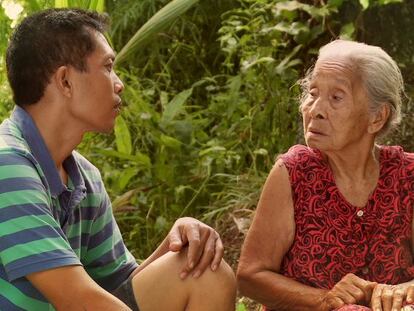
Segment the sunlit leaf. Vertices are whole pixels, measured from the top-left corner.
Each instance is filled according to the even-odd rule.
[[[369,0],[359,0],[360,3],[363,8],[363,10],[367,9],[369,6]]]
[[[340,37],[341,39],[345,39],[349,40],[353,39],[355,31],[355,27],[353,22],[352,22],[343,26],[340,31]]]
[[[68,0],[55,0],[55,2],[54,7],[57,8],[65,8],[69,7],[69,3]]]
[[[89,10],[93,10],[99,12],[104,12],[105,6],[105,1],[103,0],[91,0],[89,6]]]

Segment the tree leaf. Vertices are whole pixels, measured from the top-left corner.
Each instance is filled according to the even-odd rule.
[[[149,41],[154,39],[156,35],[167,27],[180,16],[193,6],[199,0],[173,0],[161,9],[142,26],[133,36],[121,50],[118,54],[115,61],[117,64],[123,61],[131,54],[140,51]]]
[[[178,149],[181,147],[182,143],[178,140],[170,136],[169,136],[162,134],[160,138],[161,143],[166,146],[174,149]]]
[[[366,10],[369,6],[369,0],[359,0],[360,3],[363,8],[363,10]]]
[[[187,100],[191,95],[193,90],[194,89],[190,88],[188,89],[183,91],[178,94],[164,107],[164,111],[162,117],[162,122],[167,123],[171,122],[176,116],[184,110],[184,105]]]
[[[114,150],[104,149],[100,148],[96,151],[103,155],[104,155],[121,159],[133,161],[135,164],[142,165],[146,167],[150,167],[151,166],[151,162],[150,158],[146,155],[137,151],[135,155],[130,155],[119,152]]]
[[[353,22],[352,22],[343,26],[340,31],[340,37],[341,39],[352,40],[355,32],[355,27]]]
[[[121,116],[118,116],[115,123],[115,129],[114,127],[117,149],[118,151],[125,154],[130,155],[132,154],[132,148],[131,137],[130,132],[128,126],[125,121]]]
[[[89,10],[93,10],[99,12],[104,12],[105,6],[105,1],[103,0],[91,0],[89,6]]]
[[[55,0],[54,7],[57,8],[65,8],[69,7],[69,5],[68,0]]]

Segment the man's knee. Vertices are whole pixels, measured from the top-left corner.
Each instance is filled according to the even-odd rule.
[[[212,283],[216,286],[218,286],[224,290],[231,291],[236,291],[236,282],[235,275],[231,267],[226,263],[224,259],[223,259],[220,264],[216,271],[213,272],[210,268],[209,269],[208,267],[204,273],[206,278]]]

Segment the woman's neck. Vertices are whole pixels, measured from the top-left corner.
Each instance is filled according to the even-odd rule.
[[[370,195],[375,189],[378,183],[380,172],[380,165],[379,161],[380,155],[380,146],[373,145],[369,149],[363,150],[354,150],[353,152],[341,153],[327,153],[326,155],[327,161],[332,171],[335,181],[337,187],[345,199],[351,204],[358,207],[362,207],[366,205]]]

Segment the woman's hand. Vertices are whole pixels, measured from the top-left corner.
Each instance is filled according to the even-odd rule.
[[[219,235],[214,229],[199,221],[193,218],[185,217],[177,220],[174,224],[167,237],[169,244],[169,250],[175,252],[181,251],[184,247],[188,246],[187,255],[187,263],[180,273],[180,277],[183,279],[187,277],[190,272],[192,272],[193,277],[199,277],[209,265],[214,272],[218,267],[222,259],[224,251],[224,247]]]
[[[323,300],[326,310],[333,310],[341,307],[348,304],[352,304],[367,305],[371,299],[372,294],[373,290],[377,283],[364,280],[355,275],[350,273],[345,276],[329,291],[328,291]]]
[[[405,303],[414,303],[414,284],[408,283],[403,283],[405,284],[393,285],[379,284],[375,287],[372,295],[371,304],[371,308],[375,311],[392,311],[396,310],[400,311]]]

